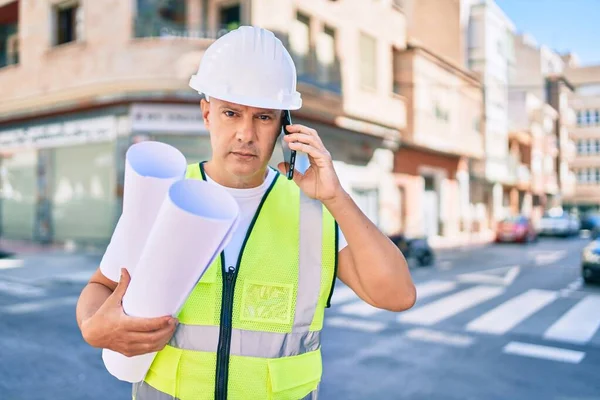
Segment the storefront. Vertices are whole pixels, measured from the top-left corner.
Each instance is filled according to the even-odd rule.
[[[172,145],[182,152],[189,164],[211,158],[210,138],[198,104],[135,103],[88,113],[69,114],[0,129],[0,234],[3,238],[102,246],[107,244],[121,212],[126,150],[134,143],[147,140],[156,140]],[[383,138],[331,125],[315,123],[298,118],[293,122],[307,125],[317,130],[331,154],[342,184],[367,215],[386,232],[394,233],[398,226],[399,194],[396,190],[392,173],[393,152],[383,148]],[[278,143],[270,163],[274,168],[284,158]]]

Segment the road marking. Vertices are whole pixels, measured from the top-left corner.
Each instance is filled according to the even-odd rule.
[[[4,312],[10,314],[22,314],[42,311],[56,307],[70,305],[74,305],[78,302],[78,297],[73,296],[54,299],[50,299],[33,302],[19,303],[6,306],[0,308],[0,313]]]
[[[510,342],[503,348],[503,352],[507,354],[511,354],[544,359],[568,363],[579,364],[585,356],[584,352],[570,350],[561,348],[537,345],[519,342]]]
[[[339,317],[331,317],[325,319],[327,325],[335,327],[346,328],[362,331],[369,332],[380,332],[386,328],[386,324],[381,322],[369,321],[362,321],[349,318]]]
[[[474,343],[474,338],[465,335],[453,334],[429,329],[417,328],[416,329],[412,329],[406,332],[405,337],[415,340],[433,343],[437,343],[449,345],[457,347],[468,347]]]
[[[346,286],[335,288],[330,304],[335,305],[340,304],[345,302],[351,300],[358,298],[358,297],[353,290]]]
[[[511,285],[520,272],[520,266],[509,266],[505,267],[497,268],[475,272],[458,275],[457,279],[464,282],[486,284],[494,284],[506,286]]]
[[[551,326],[543,335],[545,339],[561,341],[579,344],[585,344],[593,337],[595,333],[600,327],[600,296],[594,295],[590,295],[580,301]]]
[[[15,296],[34,297],[42,297],[47,292],[43,289],[38,287],[17,282],[0,281],[0,292],[11,295]]]
[[[535,255],[534,260],[536,266],[542,266],[551,264],[556,262],[562,259],[566,256],[566,250],[561,250],[559,251],[553,251],[540,253]]]
[[[362,316],[370,316],[382,311],[384,310],[372,306],[362,300],[357,300],[359,301],[348,304],[342,306],[339,311],[344,314],[348,314]]]
[[[518,324],[553,301],[558,297],[556,292],[543,290],[531,289],[509,300],[467,324],[466,329],[470,331],[500,335],[505,333],[512,329]]]
[[[416,285],[417,300],[426,298],[430,297],[450,291],[454,290],[457,286],[456,282],[434,280],[428,282]]]
[[[11,269],[18,268],[22,267],[24,263],[23,260],[19,259],[0,259],[0,270]]]
[[[378,313],[384,311],[369,304],[360,299],[356,295],[350,296],[350,294],[345,293],[341,296],[348,296],[339,302],[344,302],[348,298],[356,298],[357,301],[340,306],[339,312],[344,314],[362,316],[364,317],[373,315]],[[454,282],[433,280],[425,283],[416,285],[417,297],[418,299],[422,299],[450,291],[455,289],[458,285]]]
[[[402,322],[426,325],[432,325],[451,317],[469,308],[473,307],[499,295],[504,292],[504,288],[493,286],[476,286],[445,297],[421,307],[405,312],[398,316],[398,321]]]

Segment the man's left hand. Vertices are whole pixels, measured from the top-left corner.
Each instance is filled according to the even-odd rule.
[[[303,192],[309,197],[323,202],[332,200],[343,192],[342,188],[337,175],[334,169],[331,156],[323,144],[316,130],[307,127],[299,124],[294,124],[286,127],[289,134],[285,135],[284,139],[289,145],[290,149],[299,152],[303,152],[307,154],[310,162],[310,166],[303,174],[295,169],[293,179]],[[281,173],[285,174],[289,165],[286,163],[280,163],[278,167]]]

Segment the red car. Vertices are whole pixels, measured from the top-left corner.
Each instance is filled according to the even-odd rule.
[[[531,221],[526,216],[516,216],[505,219],[497,225],[496,242],[518,242],[527,243],[535,241],[537,238],[537,233]]]

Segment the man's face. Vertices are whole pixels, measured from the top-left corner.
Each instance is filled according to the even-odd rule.
[[[276,140],[280,133],[282,118],[282,111],[256,108],[231,103],[210,97],[210,102],[200,101],[205,124],[210,133],[213,154],[212,159],[215,161],[229,173],[241,178],[250,178],[266,167],[272,155]]]

